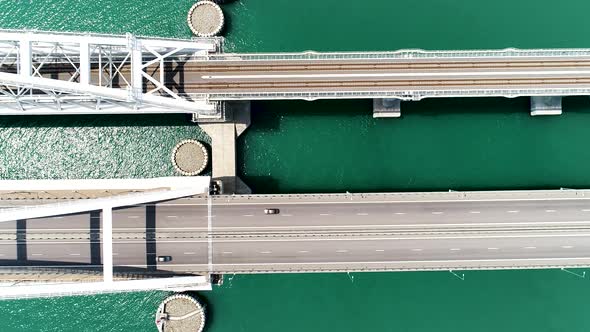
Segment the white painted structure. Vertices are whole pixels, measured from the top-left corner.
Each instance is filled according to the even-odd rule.
[[[105,293],[144,291],[159,289],[157,290],[180,291],[211,290],[211,285],[207,277],[203,276],[193,276],[189,277],[177,277],[154,279],[108,282],[67,283],[51,284],[40,285],[36,284],[23,285],[19,283],[12,284],[8,284],[0,286],[0,299],[15,299],[30,298],[96,294]]]
[[[174,288],[199,290],[210,289],[210,283],[201,277],[152,279],[135,281],[113,281],[113,235],[112,212],[114,208],[187,197],[200,194],[208,194],[210,177],[171,177],[148,179],[71,180],[16,180],[0,181],[0,190],[46,191],[59,190],[134,190],[134,192],[114,196],[35,205],[17,205],[0,209],[0,222],[46,217],[100,210],[102,211],[102,239],[103,275],[104,281],[100,283],[80,283],[41,284],[0,288],[0,299],[5,298],[44,296],[67,295],[155,289],[167,289]]]
[[[204,100],[187,100],[165,86],[165,62],[182,59],[196,55],[204,56],[219,49],[220,40],[214,38],[187,40],[152,38],[139,38],[130,34],[124,36],[75,33],[0,30],[0,115],[76,114],[141,113],[192,113],[205,117],[216,113],[216,106]],[[66,68],[54,77],[42,77],[41,68],[57,64]],[[94,78],[91,72],[92,66],[99,71]],[[149,82],[150,90],[144,82]],[[122,69],[130,69],[130,73]]]

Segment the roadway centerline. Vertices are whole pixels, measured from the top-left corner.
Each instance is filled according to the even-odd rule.
[[[336,238],[325,237],[319,238],[295,238],[291,237],[261,238],[241,238],[231,239],[223,238],[214,240],[214,243],[233,243],[256,242],[306,242],[329,241],[363,241],[386,240],[418,240],[422,241],[437,240],[462,239],[496,239],[519,238],[538,238],[579,237],[590,237],[590,233],[576,233],[574,234],[538,234],[516,235],[494,234],[463,236],[452,235],[446,236],[417,236],[413,235],[405,237],[399,236],[364,237]],[[159,240],[158,243],[206,243],[210,240],[203,238],[198,239],[164,240]],[[88,244],[88,242],[77,242],[73,241],[65,242],[43,242],[39,241],[34,244],[60,245],[61,244]],[[136,244],[141,243],[141,241],[119,241],[114,244]],[[4,243],[0,242],[0,245],[14,245],[14,243]],[[346,234],[353,236],[355,234]]]

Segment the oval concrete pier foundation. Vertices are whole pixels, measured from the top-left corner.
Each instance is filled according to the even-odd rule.
[[[185,294],[175,294],[165,299],[160,305],[156,313],[155,322],[159,332],[185,331],[189,332],[199,332],[203,331],[205,324],[205,317],[204,308],[195,298]]]
[[[211,1],[204,0],[196,3],[191,7],[188,13],[187,21],[190,28],[195,35],[202,37],[211,37],[220,33],[224,25],[224,15],[219,5]]]
[[[180,173],[189,176],[200,174],[208,165],[208,153],[206,147],[201,142],[194,140],[183,140],[175,146],[172,152],[172,162],[175,169]]]

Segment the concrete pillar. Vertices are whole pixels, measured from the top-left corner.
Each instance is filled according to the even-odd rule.
[[[532,96],[530,100],[531,116],[544,115],[562,115],[562,96]]]
[[[225,110],[226,122],[210,123],[200,123],[201,128],[209,135],[212,141],[212,178],[222,182],[222,194],[248,194],[252,192],[248,187],[236,174],[236,138],[243,133],[250,124],[250,102],[227,102]]]
[[[373,118],[397,117],[401,117],[401,102],[399,99],[391,98],[379,98],[373,100]]]

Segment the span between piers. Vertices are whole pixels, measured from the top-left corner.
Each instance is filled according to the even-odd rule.
[[[176,276],[206,275],[229,273],[270,273],[486,269],[590,267],[590,192],[586,190],[550,190],[544,191],[460,192],[299,195],[215,195],[199,194],[184,198],[156,202],[123,204],[112,212],[112,232],[99,228],[100,239],[93,238],[91,226],[93,212],[85,213],[81,204],[88,204],[88,200],[73,200],[67,206],[78,206],[77,210],[54,211],[42,217],[36,212],[48,207],[30,208],[35,200],[13,204],[14,199],[2,201],[5,208],[0,214],[0,246],[4,271],[14,276],[21,269],[21,277],[26,278],[26,271],[34,272],[67,270],[70,275],[78,268],[83,278],[93,269],[103,270],[109,257],[94,257],[92,246],[106,246],[105,237],[111,234],[113,275],[129,274],[142,275],[148,279]],[[26,220],[27,226],[23,230],[14,219]],[[170,256],[170,261],[156,261],[157,256]],[[267,214],[264,209],[279,209],[278,214]],[[23,253],[21,247],[26,247],[26,256],[19,258]],[[104,220],[104,212],[98,216]]]
[[[406,50],[386,52],[336,52],[266,53],[223,53],[222,38],[200,38],[189,40],[137,37],[133,35],[108,35],[9,30],[1,30],[0,35],[0,85],[4,92],[0,96],[0,114],[103,114],[190,113],[197,122],[224,121],[224,102],[232,100],[318,99],[367,98],[375,99],[375,116],[388,117],[399,116],[399,101],[449,97],[531,97],[531,115],[561,114],[561,96],[590,95],[590,49],[563,49],[443,51]]]

